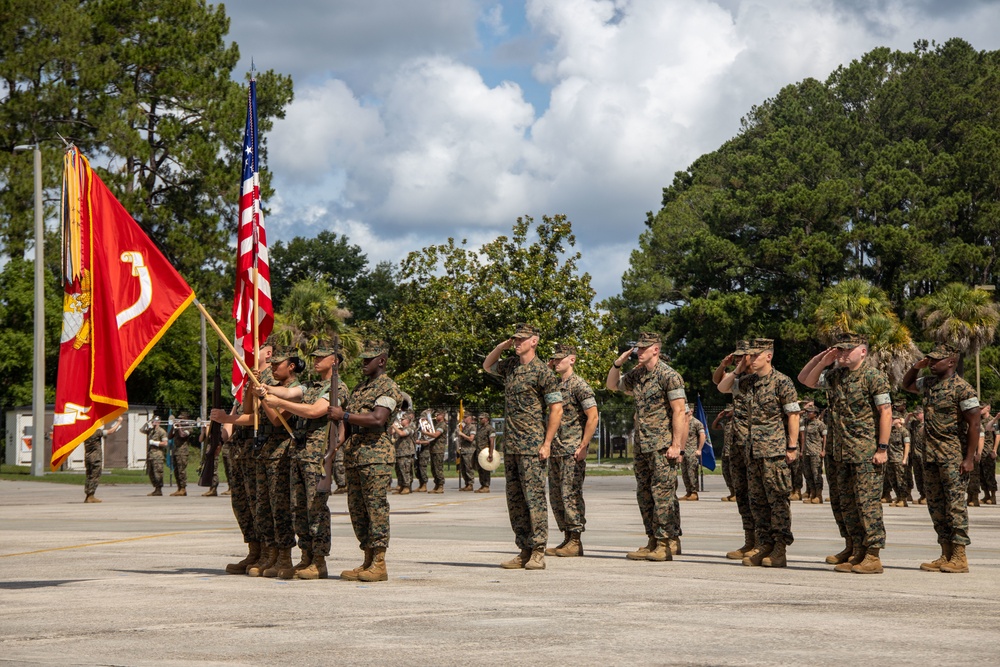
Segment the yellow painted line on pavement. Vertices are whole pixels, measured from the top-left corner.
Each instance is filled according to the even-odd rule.
[[[149,535],[98,542],[50,548],[31,551],[8,554],[0,554],[0,558],[24,556],[66,550],[76,549],[132,542],[141,540],[152,539],[182,535],[200,534],[204,533],[228,531],[233,529],[206,529],[208,530],[190,531],[181,531],[169,533]]]

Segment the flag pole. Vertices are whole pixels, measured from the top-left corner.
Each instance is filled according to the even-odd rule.
[[[215,321],[196,297],[193,302],[227,347],[237,361],[248,378],[256,388],[262,386],[260,382],[246,364],[241,355],[227,338]],[[279,419],[289,435],[294,437],[294,432],[290,427],[282,414],[277,412]]]

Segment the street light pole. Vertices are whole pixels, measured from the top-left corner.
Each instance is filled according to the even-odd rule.
[[[38,143],[31,145],[22,145],[13,147],[15,152],[33,149],[34,166],[34,225],[35,247],[34,284],[34,339],[32,401],[32,423],[33,427],[32,440],[31,475],[39,477],[45,475],[45,368],[44,255],[44,234],[41,153]]]

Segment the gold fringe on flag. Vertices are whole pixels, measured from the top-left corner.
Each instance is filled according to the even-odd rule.
[[[90,171],[89,161],[79,153],[75,146],[71,146],[64,156],[63,194],[62,209],[62,223],[63,241],[62,245],[63,277],[65,283],[70,284],[82,278],[82,194],[85,190]]]

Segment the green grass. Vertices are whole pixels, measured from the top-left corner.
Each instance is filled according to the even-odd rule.
[[[33,477],[30,473],[30,466],[17,466],[0,464],[0,480],[17,481],[32,481],[76,485],[81,486],[85,484],[86,478],[84,470],[51,472],[47,470],[43,477]],[[150,484],[145,469],[136,470],[126,469],[111,469],[105,468],[102,474],[100,484],[105,485],[130,484]],[[189,485],[197,485],[199,476],[200,456],[192,452],[188,459],[187,476]],[[219,477],[221,485],[226,482],[224,469],[220,461]],[[165,467],[164,472],[164,483],[172,478],[175,485],[176,481]]]

